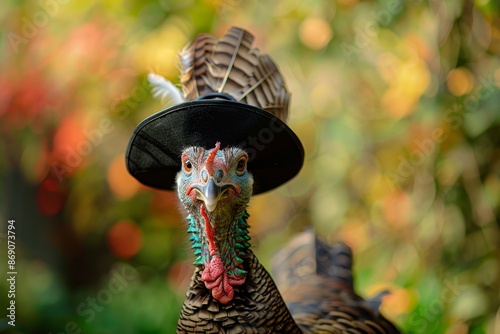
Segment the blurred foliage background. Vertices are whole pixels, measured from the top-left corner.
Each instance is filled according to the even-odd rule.
[[[299,176],[278,190],[253,198],[249,209],[254,248],[266,267],[277,249],[305,227],[312,226],[329,242],[344,240],[355,249],[356,288],[367,298],[388,287],[393,293],[385,298],[381,310],[407,333],[500,333],[499,293],[500,123],[500,4],[497,0],[419,1],[308,0],[264,1],[220,0],[101,1],[55,0],[29,1],[6,0],[0,13],[2,29],[0,84],[0,224],[2,269],[6,261],[6,221],[16,219],[17,316],[15,329],[8,325],[4,310],[0,316],[0,330],[21,333],[111,333],[174,333],[176,321],[193,268],[184,223],[174,194],[144,188],[126,173],[123,156],[132,129],[145,117],[165,107],[152,98],[145,77],[152,70],[178,83],[177,52],[197,34],[205,31],[219,37],[233,24],[250,30],[256,35],[256,44],[278,63],[292,93],[290,124],[306,146],[306,163]],[[8,306],[5,269],[0,280],[1,310]]]

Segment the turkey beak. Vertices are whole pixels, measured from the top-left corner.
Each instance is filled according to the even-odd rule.
[[[205,205],[208,212],[213,212],[215,209],[219,200],[222,198],[227,189],[231,187],[231,185],[225,184],[221,186],[216,184],[213,178],[211,176],[208,181],[205,185],[195,187],[197,194],[197,198],[203,201]]]
[[[221,187],[217,186],[213,178],[210,178],[208,182],[202,187],[202,199],[204,202],[206,207],[209,212],[213,212],[216,207],[219,197],[221,193]]]

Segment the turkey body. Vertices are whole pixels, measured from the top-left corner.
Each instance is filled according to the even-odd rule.
[[[378,312],[382,297],[388,292],[384,291],[370,300],[365,300],[356,294],[354,290],[354,281],[352,271],[352,251],[346,244],[340,243],[330,246],[319,240],[311,229],[298,235],[285,247],[276,254],[273,260],[273,273],[288,309],[302,333],[400,333],[396,327]]]
[[[222,304],[213,297],[201,279],[202,267],[196,267],[182,308],[177,327],[177,333],[303,333],[295,323],[270,275],[259,262],[251,250],[245,260],[248,269],[247,280],[244,285],[235,288],[235,296],[229,304]]]
[[[214,299],[201,278],[202,267],[196,267],[179,319],[177,329],[177,333],[359,333],[401,333],[394,325],[379,314],[378,309],[381,301],[378,295],[372,300],[365,300],[357,295],[353,289],[352,268],[352,255],[349,247],[341,243],[329,247],[314,237],[313,233],[309,231],[298,236],[274,257],[274,272],[279,283],[283,296],[272,278],[251,250],[245,260],[248,265],[247,283],[235,289],[235,297],[231,302],[225,305]]]

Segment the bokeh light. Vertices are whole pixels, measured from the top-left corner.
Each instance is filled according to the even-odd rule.
[[[448,73],[447,78],[447,86],[451,93],[457,96],[462,96],[468,93],[473,89],[474,85],[474,81],[473,76],[467,68],[460,67],[453,69]]]
[[[138,181],[130,175],[126,169],[125,162],[125,158],[124,154],[120,154],[114,158],[108,168],[107,177],[108,183],[111,189],[115,195],[119,198],[123,199],[127,199],[135,195],[140,188],[140,185]]]
[[[47,216],[52,216],[58,213],[63,209],[65,197],[63,190],[60,183],[55,179],[48,178],[43,180],[38,187],[36,194],[36,200],[37,206],[41,213]]]
[[[312,49],[317,50],[324,48],[328,44],[332,37],[333,33],[328,23],[323,19],[319,17],[307,17],[301,24],[299,30],[299,35],[302,43]]]
[[[139,227],[133,223],[128,221],[119,221],[108,230],[107,235],[108,246],[115,256],[124,259],[130,258],[136,255],[142,247],[142,239],[143,241],[142,233]]]

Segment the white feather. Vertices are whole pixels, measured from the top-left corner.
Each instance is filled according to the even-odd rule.
[[[183,99],[182,93],[174,84],[160,75],[152,72],[148,74],[148,80],[152,88],[152,94],[154,98],[162,99],[161,100],[162,103],[172,105],[184,102],[184,97]]]

